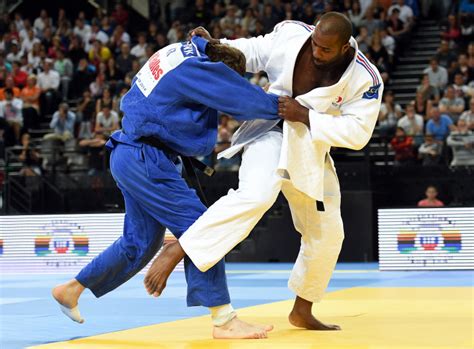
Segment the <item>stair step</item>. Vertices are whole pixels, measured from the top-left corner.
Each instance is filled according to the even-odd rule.
[[[410,103],[415,99],[415,95],[413,95],[413,98],[394,98],[394,101],[399,104],[403,107],[404,107]]]
[[[431,44],[438,43],[438,45],[441,41],[441,38],[439,37],[434,37],[430,38],[414,38],[409,42],[412,44],[426,44],[430,43]]]
[[[423,70],[429,65],[427,64],[401,64],[396,67],[396,71],[408,71],[419,70]]]
[[[435,30],[439,31],[441,30],[439,24],[436,22],[432,23],[434,24],[430,24],[420,25],[418,29],[416,30],[418,31],[431,30]]]
[[[411,55],[414,56],[432,56],[436,55],[437,51],[436,49],[428,48],[429,49],[418,48],[416,49],[411,49]]]
[[[396,95],[394,96],[401,94],[415,94],[416,92],[416,88],[402,88],[395,86],[389,86],[388,85],[387,90],[391,90]]]
[[[397,93],[393,95],[396,97],[394,98],[404,99],[413,98],[415,97],[415,93]]]
[[[415,45],[410,45],[410,49],[414,51],[424,51],[433,50],[437,51],[440,45],[440,43],[436,42],[421,42],[423,43],[418,43]]]
[[[422,33],[431,32],[440,32],[440,27],[437,25],[427,25],[425,26],[419,27],[415,33],[416,34],[422,32]]]
[[[390,84],[390,85],[403,84],[414,84],[418,85],[420,82],[420,80],[416,78],[400,78],[396,79],[391,79]]]
[[[419,30],[411,36],[413,37],[411,38],[423,38],[430,37],[434,38],[439,37],[439,30],[434,31],[428,30]]]
[[[421,71],[405,71],[403,72],[396,72],[392,73],[391,77],[394,78],[400,77],[401,78],[416,78],[421,79],[423,72]]]
[[[418,23],[420,23],[420,27],[428,26],[433,25],[435,25],[440,22],[436,20],[427,19],[423,19]]]
[[[419,64],[424,63],[428,64],[430,59],[433,56],[429,55],[425,55],[427,56],[416,56],[400,57],[399,60],[400,61],[399,66],[401,66],[405,63],[406,64]]]
[[[416,91],[417,85],[389,85],[388,88],[389,89],[393,91],[398,91],[411,92],[415,93]]]

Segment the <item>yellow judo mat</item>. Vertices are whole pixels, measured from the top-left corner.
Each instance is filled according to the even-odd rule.
[[[30,348],[82,348],[86,349],[174,348],[190,349],[195,348],[226,348],[230,349],[251,348],[352,348],[439,348],[451,349],[458,348],[474,348],[474,287],[426,287],[375,288],[357,287],[328,293],[323,302],[315,307],[315,314],[324,322],[339,324],[343,331],[317,332],[294,328],[286,321],[294,300],[278,302],[239,309],[238,315],[249,322],[274,324],[275,328],[269,335],[269,339],[253,340],[213,340],[211,336],[211,327],[210,316],[204,316],[88,337],[69,341],[52,343]]]

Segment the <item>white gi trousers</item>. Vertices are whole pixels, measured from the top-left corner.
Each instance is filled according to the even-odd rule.
[[[312,302],[317,302],[321,300],[333,272],[342,244],[344,236],[342,219],[340,213],[340,190],[337,177],[329,158],[326,159],[324,178],[324,212],[317,211],[316,202],[308,196],[295,189],[289,179],[282,178],[277,172],[282,141],[282,133],[271,130],[245,146],[239,173],[239,186],[237,190],[232,189],[209,208],[178,240],[186,253],[201,271],[206,271],[221,259],[236,245],[247,237],[266,211],[273,205],[281,189],[289,203],[296,230],[301,234],[301,247],[288,283],[289,288],[298,296]]]

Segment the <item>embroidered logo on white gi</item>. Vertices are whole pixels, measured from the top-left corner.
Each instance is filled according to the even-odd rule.
[[[340,107],[340,105],[342,102],[343,98],[340,96],[339,96],[335,99],[336,100],[332,102],[332,106],[338,108],[336,107]]]
[[[364,92],[363,96],[361,97],[364,99],[377,99],[379,95],[378,92],[381,85],[382,84],[376,84],[378,85],[371,86],[368,91]]]
[[[166,54],[166,56],[168,56],[177,50],[175,49],[177,48],[171,48]]]

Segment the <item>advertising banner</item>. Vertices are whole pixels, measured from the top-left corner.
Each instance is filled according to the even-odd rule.
[[[124,214],[87,214],[53,215],[5,216],[0,216],[0,273],[8,273],[24,272],[29,273],[76,273],[96,256],[110,245],[122,235]],[[176,240],[170,232],[166,230],[165,243]],[[181,262],[176,269],[183,270],[183,263]],[[142,272],[148,269],[148,265]]]
[[[380,270],[417,270],[474,269],[474,208],[417,208],[413,209],[378,209],[378,232],[379,260]]]

